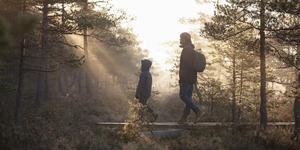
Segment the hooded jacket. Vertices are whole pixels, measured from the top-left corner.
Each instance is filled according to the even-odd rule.
[[[197,73],[192,67],[192,63],[194,52],[194,45],[192,43],[188,43],[190,44],[183,45],[183,49],[180,56],[180,60],[179,77],[179,83],[186,83],[195,84],[197,81]]]
[[[150,60],[146,59],[142,60],[141,61],[141,71],[142,71],[139,77],[139,80],[136,92],[136,95],[145,97],[149,97],[151,96],[152,82],[152,77],[150,71],[149,73],[150,66],[151,68],[152,62]]]

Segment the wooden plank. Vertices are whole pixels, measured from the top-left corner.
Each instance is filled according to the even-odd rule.
[[[148,124],[152,127],[158,129],[194,129],[204,127],[213,127],[220,126],[233,125],[233,123],[231,122],[224,123],[216,122],[199,122],[196,124],[191,123],[187,124],[179,124],[176,122],[156,122]],[[110,127],[116,127],[123,128],[126,123],[122,122],[98,122],[97,124],[101,126]],[[268,126],[291,126],[295,124],[294,122],[268,122]],[[255,122],[257,123],[241,123],[239,124],[254,125],[259,125],[259,122]]]
[[[186,129],[171,129],[169,130],[163,130],[155,131],[149,132],[151,131],[145,132],[141,132],[137,133],[141,136],[141,135],[146,136],[150,136],[154,138],[173,138],[178,137],[182,134],[184,133],[188,133],[190,131]]]

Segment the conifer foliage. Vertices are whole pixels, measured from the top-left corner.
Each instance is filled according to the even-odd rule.
[[[261,102],[260,111],[261,125],[266,126],[267,122],[267,113],[266,109],[267,103],[266,94],[266,71],[265,60],[266,54],[273,53],[281,54],[285,50],[276,48],[278,45],[273,41],[282,41],[282,38],[286,40],[295,35],[295,31],[298,32],[299,28],[299,22],[291,21],[291,19],[299,19],[299,16],[295,15],[299,10],[299,1],[271,0],[262,0],[258,1],[252,0],[231,0],[225,4],[216,6],[218,13],[213,16],[212,21],[205,23],[205,28],[201,31],[201,35],[212,37],[215,39],[225,41],[239,36],[239,43],[245,43],[255,51],[259,51],[261,80],[260,83]],[[251,40],[247,40],[247,42],[242,42],[251,34],[256,38]],[[281,55],[284,60],[288,57]],[[282,36],[283,30],[285,34]]]

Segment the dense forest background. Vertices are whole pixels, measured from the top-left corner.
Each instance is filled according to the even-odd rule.
[[[116,9],[109,1],[67,0],[0,0],[0,142],[0,146],[8,149],[168,149],[300,149],[298,140],[300,121],[300,109],[298,93],[300,40],[300,3],[296,0],[265,0],[255,1],[251,0],[235,1],[195,1],[200,5],[204,3],[215,3],[215,16],[199,13],[199,18],[180,18],[181,24],[196,24],[199,28],[189,31],[196,49],[205,54],[207,63],[206,70],[198,75],[197,87],[201,93],[194,91],[193,100],[206,113],[200,121],[204,122],[237,123],[237,125],[196,130],[177,139],[160,140],[137,136],[138,127],[131,129],[127,127],[123,129],[105,128],[99,127],[96,123],[101,121],[130,122],[136,117],[138,102],[134,97],[140,71],[141,59],[148,58],[154,62],[150,70],[153,77],[153,93],[148,103],[159,115],[157,122],[176,122],[180,117],[184,106],[179,97],[178,78],[179,57],[181,52],[178,41],[165,42],[165,51],[170,57],[165,62],[171,68],[165,68],[153,58],[149,58],[149,50],[141,48],[130,24],[134,17],[127,15],[125,10]],[[295,122],[294,126],[267,128],[267,122]],[[259,126],[239,126],[238,123],[254,123],[259,122]],[[187,120],[192,121],[195,115],[191,114]]]

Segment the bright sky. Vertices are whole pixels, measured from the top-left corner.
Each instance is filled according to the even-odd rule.
[[[134,30],[134,33],[138,35],[138,40],[144,42],[139,46],[144,49],[148,49],[150,52],[150,57],[153,57],[157,62],[163,63],[162,61],[166,60],[167,55],[163,49],[165,48],[159,44],[169,41],[178,41],[179,45],[179,37],[180,33],[189,31],[193,28],[197,28],[197,26],[187,25],[183,25],[178,22],[179,19],[183,17],[188,18],[196,18],[199,11],[210,8],[204,12],[211,14],[213,13],[213,9],[212,4],[203,6],[196,4],[195,0],[132,0],[112,0],[112,4],[117,8],[121,8],[125,10],[127,14],[137,18],[130,23]]]
[[[127,14],[137,19],[131,22],[131,26],[133,29],[134,33],[138,35],[138,41],[143,41],[139,46],[143,49],[149,49],[149,57],[154,59],[153,65],[162,67],[161,69],[156,71],[160,74],[159,78],[153,79],[158,85],[153,84],[154,90],[158,90],[162,92],[171,88],[166,88],[170,81],[170,75],[166,70],[173,66],[171,64],[167,64],[166,60],[170,58],[166,51],[168,47],[162,45],[162,43],[173,41],[178,41],[178,47],[179,45],[179,37],[180,33],[189,31],[199,27],[196,25],[183,25],[178,22],[180,18],[197,18],[199,10],[210,15],[214,14],[213,13],[213,4],[202,5],[196,4],[195,0],[112,0],[111,2],[115,7],[113,8],[120,9],[124,9]],[[174,77],[173,80],[177,80]]]

